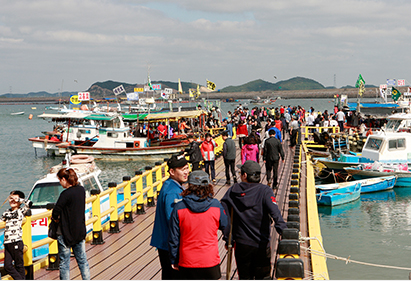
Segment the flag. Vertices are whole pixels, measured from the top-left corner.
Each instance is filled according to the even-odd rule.
[[[189,90],[189,97],[194,97],[191,87]]]
[[[397,85],[400,86],[405,86],[405,79],[398,79],[397,81]]]
[[[196,96],[196,100],[197,99],[200,97],[201,93],[199,89],[199,83],[197,86]]]
[[[164,91],[161,91],[161,97],[164,99],[168,99],[169,97],[169,95],[167,91],[166,90],[162,90]]]
[[[114,94],[117,95],[123,93],[121,92],[125,92],[125,90],[123,86],[124,85],[121,85],[113,89]]]
[[[362,82],[363,85],[364,84],[365,84],[364,78],[363,80],[361,73],[360,75],[359,73],[359,76],[355,85],[356,88],[359,88]]]
[[[401,94],[396,88],[392,87],[391,96],[392,94],[392,98],[395,102],[396,101],[400,98]]]
[[[380,88],[380,94],[381,98],[385,99],[386,93],[386,88]]]
[[[148,76],[148,82],[147,83],[151,91],[152,90],[153,90],[152,84],[151,83],[150,76]]]
[[[362,96],[365,91],[365,86],[363,82],[361,80],[358,93],[361,98]]]
[[[181,95],[183,92],[181,82],[179,77],[178,82],[178,91]]]
[[[215,83],[212,82],[208,80],[206,80],[207,82],[207,88],[213,91],[214,91],[216,87]]]
[[[139,100],[139,96],[138,92],[133,92],[131,93],[126,93],[127,97],[127,100],[130,101],[134,101]]]

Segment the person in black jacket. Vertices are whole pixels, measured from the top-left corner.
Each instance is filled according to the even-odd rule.
[[[241,182],[233,185],[226,193],[221,202],[229,218],[233,212],[232,236],[235,243],[235,257],[238,269],[239,279],[252,279],[261,280],[270,278],[271,263],[270,235],[272,219],[274,220],[276,231],[281,235],[283,229],[287,228],[286,224],[276,203],[275,196],[271,188],[266,185],[260,183],[261,173],[261,167],[255,161],[247,160],[241,167]],[[227,226],[224,231],[224,240],[228,242],[230,226]]]
[[[199,143],[194,139],[198,137],[196,136],[190,135],[189,134],[188,139],[190,143],[189,147],[184,150],[185,152],[190,158],[189,162],[192,164],[192,171],[198,170],[202,169],[200,167],[200,161],[204,160],[203,159],[200,148],[200,143]]]
[[[64,189],[60,195],[52,212],[52,219],[59,224],[57,231],[58,248],[60,261],[59,266],[61,280],[70,280],[70,260],[71,248],[77,261],[83,280],[90,280],[90,271],[85,250],[86,225],[85,224],[85,203],[86,197],[84,187],[79,184],[76,172],[71,168],[61,168],[57,174],[60,183]]]
[[[236,182],[237,184],[237,180],[235,172],[235,165],[236,151],[236,147],[234,142],[231,137],[229,137],[228,131],[224,131],[221,135],[222,135],[222,139],[224,140],[223,149],[223,155],[225,167],[226,181],[226,185],[230,185],[231,184],[230,179],[230,168],[231,170],[232,176],[235,184]]]
[[[273,189],[277,188],[278,181],[278,168],[280,156],[283,162],[285,157],[281,142],[275,137],[275,130],[269,130],[269,138],[265,140],[263,152],[263,159],[266,166],[267,180],[268,185],[271,185],[271,171],[273,171],[273,183],[272,187]]]

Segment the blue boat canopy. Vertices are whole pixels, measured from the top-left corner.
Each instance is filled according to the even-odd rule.
[[[394,103],[386,103],[388,104],[382,103],[362,103],[361,101],[360,106],[360,108],[395,108],[399,107],[399,105]],[[350,110],[353,111],[357,109],[357,103],[355,102],[348,102],[347,104]]]

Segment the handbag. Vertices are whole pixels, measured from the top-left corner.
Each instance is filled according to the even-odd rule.
[[[51,219],[49,226],[48,233],[48,237],[55,240],[57,239],[57,233],[58,223]]]

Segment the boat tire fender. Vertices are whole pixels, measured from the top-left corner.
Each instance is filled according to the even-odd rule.
[[[87,155],[73,155],[71,158],[70,163],[73,164],[83,164],[90,163],[94,161],[94,157]]]

